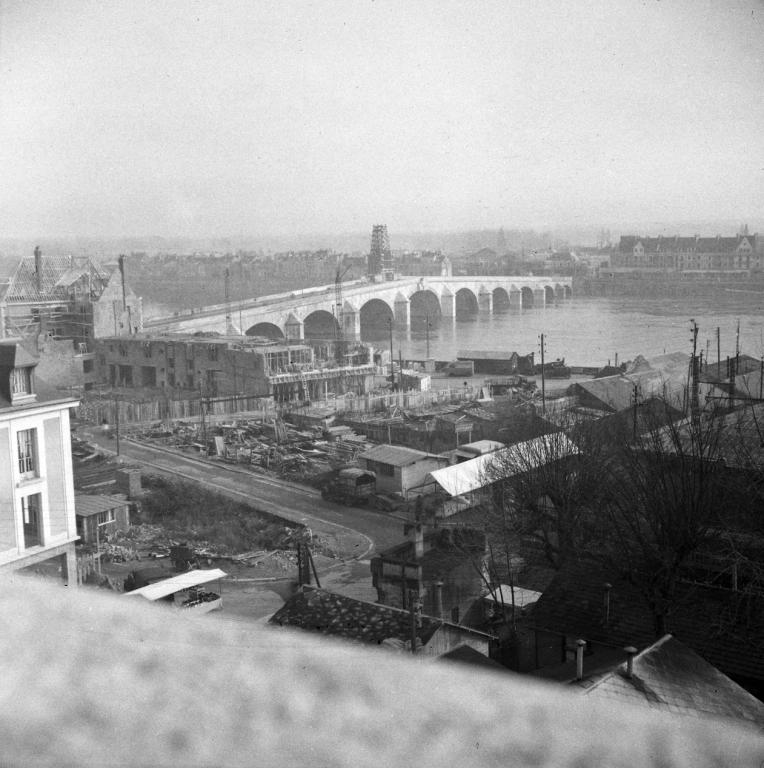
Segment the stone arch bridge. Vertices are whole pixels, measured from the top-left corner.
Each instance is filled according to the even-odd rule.
[[[182,332],[215,331],[225,334],[232,331],[231,325],[248,335],[295,340],[334,338],[338,322],[342,323],[345,339],[358,340],[363,329],[370,327],[388,327],[392,323],[396,329],[422,328],[427,324],[454,322],[458,316],[544,306],[563,301],[572,295],[571,277],[526,277],[504,276],[447,277],[418,277],[408,277],[386,282],[372,282],[366,279],[345,282],[342,287],[342,307],[337,306],[334,285],[321,286],[224,305],[210,306],[195,310],[177,312],[172,316],[144,321],[144,329]]]

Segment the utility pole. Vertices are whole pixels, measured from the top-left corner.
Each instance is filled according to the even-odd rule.
[[[115,426],[116,448],[116,452],[119,457],[120,454],[120,437],[119,428],[120,424],[119,411],[119,400],[117,397],[114,401],[115,405]]]
[[[540,336],[541,367],[542,395],[542,414],[546,415],[545,396],[545,336],[542,332]]]
[[[692,381],[691,382],[691,394],[690,407],[693,418],[697,418],[699,414],[699,374],[698,367],[697,346],[698,326],[694,319],[690,319],[692,335],[691,339],[692,345],[691,372]]]
[[[416,654],[417,629],[421,626],[421,603],[418,594],[413,590],[409,590],[410,629],[410,634],[411,650],[412,654]]]
[[[388,319],[389,326],[390,342],[390,380],[393,392],[395,390],[394,363],[393,334],[393,319],[392,317]]]
[[[716,331],[717,349],[717,375],[721,378],[720,357],[720,327],[717,327]]]
[[[636,439],[637,433],[637,422],[639,391],[639,387],[636,382],[633,386],[633,438]]]

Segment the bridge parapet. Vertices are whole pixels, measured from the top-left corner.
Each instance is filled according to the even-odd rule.
[[[546,276],[443,276],[409,277],[399,280],[377,283],[366,280],[354,281],[343,286],[343,328],[349,338],[360,337],[364,313],[374,301],[378,313],[393,319],[398,328],[409,328],[413,317],[422,317],[424,301],[427,313],[438,311],[443,318],[453,319],[462,310],[492,313],[499,307],[511,310],[544,306],[549,303],[562,301],[572,296],[572,277]],[[232,307],[218,305],[168,317],[149,320],[144,323],[146,330],[193,332],[202,330],[226,333],[226,315],[232,311],[241,322],[242,330],[252,335],[267,335],[297,340],[312,335],[305,330],[306,321],[321,324],[323,334],[330,338],[336,319],[335,294],[332,286],[322,286],[271,297],[267,296],[248,302],[238,302]]]

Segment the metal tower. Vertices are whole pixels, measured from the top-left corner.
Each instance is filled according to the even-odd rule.
[[[382,273],[385,280],[393,280],[394,268],[393,258],[389,242],[389,238],[386,225],[374,225],[372,230],[370,251],[368,263],[370,276],[375,276]]]

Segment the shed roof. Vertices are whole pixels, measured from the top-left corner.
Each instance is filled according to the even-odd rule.
[[[494,588],[494,593],[489,593],[483,596],[483,599],[494,604],[500,604],[506,607],[512,607],[514,598],[514,607],[523,608],[531,605],[537,602],[542,594],[541,592],[516,586],[514,587],[505,584],[501,584]]]
[[[757,699],[669,633],[634,657],[631,678],[627,674],[627,663],[622,663],[586,690],[586,695],[633,704],[639,704],[683,714],[712,716],[748,720],[764,731],[764,704]]]
[[[75,515],[82,517],[89,517],[115,508],[127,506],[129,503],[125,496],[112,495],[114,496],[75,493]]]
[[[208,570],[192,570],[164,580],[153,583],[141,588],[124,593],[126,595],[139,595],[150,601],[154,601],[186,589],[226,577],[227,573],[218,568]]]
[[[537,466],[578,453],[576,446],[563,433],[553,433],[515,444],[491,453],[482,455],[462,463],[438,469],[429,473],[429,478],[436,482],[451,496],[457,496],[472,492],[497,481],[497,469],[502,468],[504,478],[519,474]]]
[[[407,447],[381,444],[373,447],[360,454],[359,458],[373,461],[400,467],[410,465],[427,458],[434,458],[440,461],[446,461],[445,458]]]

